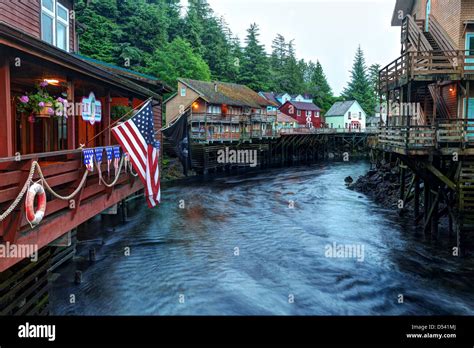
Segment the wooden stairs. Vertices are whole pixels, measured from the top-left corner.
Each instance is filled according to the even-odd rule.
[[[461,168],[459,176],[459,210],[460,216],[459,223],[458,242],[461,245],[465,244],[473,246],[474,240],[474,158],[469,160],[466,160],[461,163]]]

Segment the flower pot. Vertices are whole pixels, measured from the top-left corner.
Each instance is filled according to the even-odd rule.
[[[51,114],[49,111],[49,109],[52,109],[52,104],[46,104],[41,110],[40,112],[35,115],[36,117],[41,118],[50,118],[55,113]]]

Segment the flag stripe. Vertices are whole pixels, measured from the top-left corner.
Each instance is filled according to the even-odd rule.
[[[160,144],[154,138],[154,129],[153,112],[151,102],[148,102],[129,120],[113,128],[112,132],[125,151],[129,154],[130,161],[137,172],[145,188],[145,195],[148,206],[152,208],[158,205],[161,199],[160,178],[160,170],[159,166],[160,156]]]
[[[115,128],[113,134],[117,134],[117,139],[129,154],[132,164],[133,165],[135,170],[140,176],[143,181],[144,179],[146,174],[141,163],[136,157],[134,152],[132,151],[133,149],[128,143],[128,142],[123,136],[120,130],[120,129],[115,130]]]
[[[141,161],[140,163],[141,163],[142,168],[146,168],[146,150],[140,151],[139,152],[139,148],[141,150],[134,136],[129,133],[126,127],[120,127],[121,134],[126,138],[128,143],[132,146],[134,147],[132,152],[136,155],[137,159]]]

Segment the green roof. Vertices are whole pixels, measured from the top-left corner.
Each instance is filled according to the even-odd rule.
[[[161,82],[157,77],[150,75],[138,72],[137,71],[125,68],[109,63],[102,61],[76,53],[72,54],[83,60],[112,69],[113,70],[119,70],[125,73],[133,75],[147,79],[157,82]]]

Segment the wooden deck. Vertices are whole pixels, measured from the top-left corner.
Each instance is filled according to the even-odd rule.
[[[474,155],[474,119],[438,119],[435,126],[392,126],[382,127],[379,129],[377,146],[385,150],[408,155],[427,155],[434,152],[446,155],[456,152],[460,155]]]
[[[380,92],[383,94],[389,91],[404,85],[410,81],[433,81],[440,80],[459,81],[465,79],[470,80],[474,80],[474,55],[470,55],[466,50],[451,50],[449,51],[425,51],[407,52],[380,70],[379,76],[380,80]]]
[[[131,175],[122,173],[115,187],[111,189],[99,184],[97,170],[88,176],[85,187],[81,191],[73,200],[65,201],[54,197],[47,193],[47,206],[44,219],[41,224],[32,229],[26,219],[24,211],[24,198],[16,208],[0,225],[0,235],[4,241],[19,244],[35,244],[40,249],[74,228],[142,188],[141,182]],[[18,195],[26,180],[33,161],[38,161],[49,185],[57,192],[62,195],[69,195],[77,188],[85,170],[82,160],[82,150],[72,150],[24,156],[19,162],[12,158],[0,158],[0,211],[4,212],[8,208]],[[17,259],[0,258],[0,273],[21,260]],[[111,172],[111,178],[107,179],[107,166],[103,163],[102,172],[106,181],[111,182],[114,177],[113,168]],[[39,180],[38,174],[34,175],[33,181]]]

